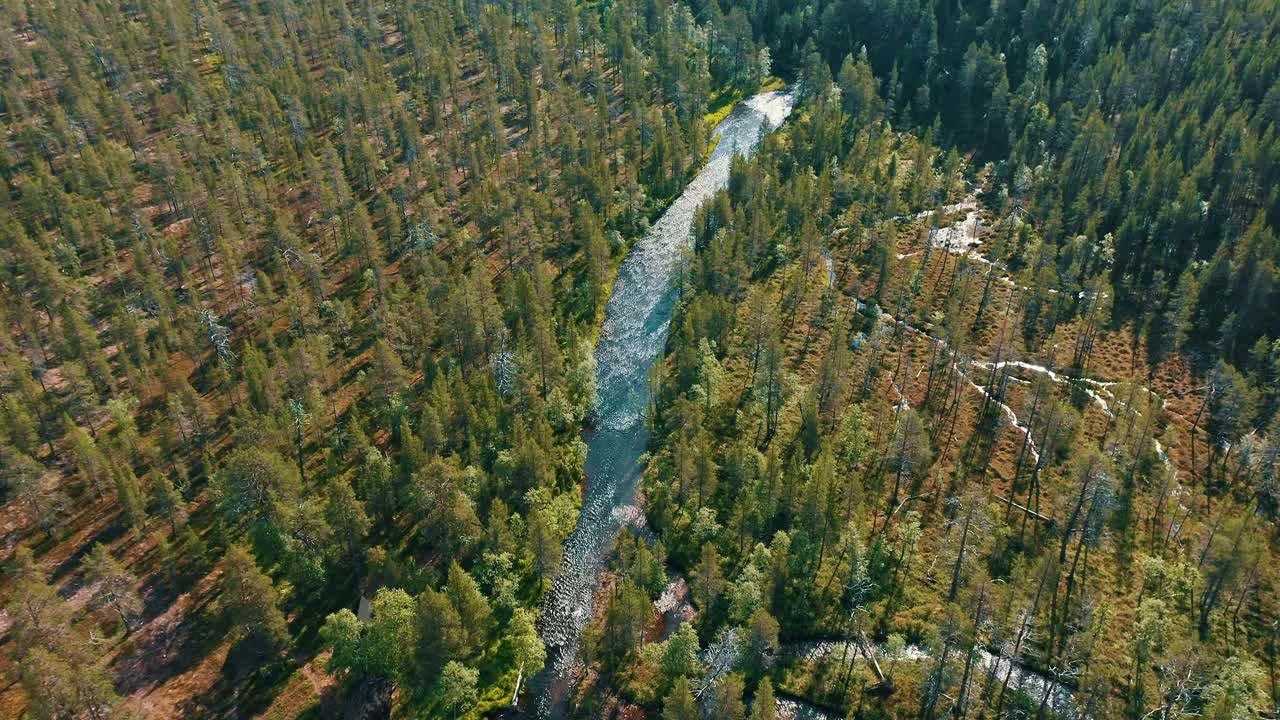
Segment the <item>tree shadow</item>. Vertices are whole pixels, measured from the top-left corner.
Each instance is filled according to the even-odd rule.
[[[145,636],[131,639],[134,644],[132,651],[116,660],[117,678],[117,692],[123,695],[130,695],[149,687],[157,687],[176,676],[188,673],[221,644],[224,633],[217,620],[208,609],[210,599],[202,599],[182,616],[164,627],[156,628]],[[158,595],[163,596],[169,593],[152,593],[147,597]]]
[[[87,538],[63,561],[56,566],[49,577],[49,583],[56,584],[70,576],[82,567],[84,557],[99,543],[109,546],[125,533],[126,529],[117,517],[115,521],[109,523],[96,534]],[[65,599],[69,598],[79,590],[83,583],[83,576],[69,579],[59,590],[59,594]]]
[[[179,714],[197,717],[256,717],[268,709],[276,696],[286,684],[295,665],[283,658],[264,656],[250,639],[236,643],[229,650],[220,670],[218,679],[206,690],[189,698],[178,706]]]

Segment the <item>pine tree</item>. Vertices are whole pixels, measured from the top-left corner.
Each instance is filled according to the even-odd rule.
[[[427,682],[434,680],[448,662],[463,658],[466,653],[467,633],[460,615],[445,593],[428,589],[418,599],[417,626],[413,665],[419,678]]]
[[[104,545],[97,543],[84,562],[87,581],[96,585],[93,595],[94,601],[109,608],[118,615],[126,633],[131,632],[133,628],[132,617],[141,613],[143,607],[141,597],[134,588],[138,580],[121,565]]]
[[[662,715],[663,720],[699,720],[700,716],[697,704],[692,692],[687,678],[679,677],[675,681],[671,691],[665,696]]]
[[[676,690],[680,681],[686,681],[697,674],[701,668],[698,660],[699,644],[696,632],[691,623],[684,623],[676,633],[666,640],[663,644],[660,666],[661,680],[658,691],[672,692]]]
[[[705,543],[701,550],[701,558],[693,574],[693,594],[696,601],[705,609],[719,596],[723,589],[724,583],[720,557],[711,543]]]
[[[186,525],[188,518],[185,501],[181,494],[175,487],[169,476],[163,473],[158,473],[151,483],[151,499],[154,512],[169,523],[171,536],[176,535],[179,530]]]
[[[488,601],[483,595],[474,579],[454,560],[448,569],[448,580],[445,592],[458,615],[462,627],[466,634],[466,646],[470,654],[476,655],[483,651],[487,645],[492,627],[492,612]]]
[[[762,679],[756,690],[752,705],[750,720],[776,720],[776,704],[772,680],[767,677]]]
[[[711,702],[714,709],[715,717],[724,720],[743,720],[746,716],[746,711],[743,700],[743,693],[744,689],[742,676],[737,673],[731,673],[718,679],[712,687],[712,697]]]
[[[117,465],[113,470],[116,489],[117,501],[121,510],[121,517],[128,526],[135,530],[140,530],[147,520],[144,495],[138,479],[131,468],[126,465]]]
[[[278,605],[277,593],[269,578],[259,570],[255,561],[243,546],[231,545],[222,560],[223,572],[221,587],[220,605],[231,627],[234,637],[249,644],[260,655],[272,657],[286,649],[290,642],[286,620]]]
[[[349,483],[343,478],[338,478],[331,483],[327,491],[325,517],[328,524],[334,531],[334,536],[342,546],[345,561],[353,572],[358,572],[362,564],[366,547],[365,543],[371,524],[363,505],[356,496]]]

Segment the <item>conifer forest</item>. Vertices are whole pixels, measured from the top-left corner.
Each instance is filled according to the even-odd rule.
[[[8,0],[0,3],[0,718],[39,720],[480,720],[1280,720],[1280,1],[1263,0]]]

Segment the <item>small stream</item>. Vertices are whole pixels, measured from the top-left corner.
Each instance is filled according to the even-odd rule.
[[[789,696],[776,698],[776,720],[844,720],[843,716],[803,700]]]
[[[790,92],[774,91],[757,94],[736,107],[712,132],[721,138],[704,167],[641,240],[634,245],[620,267],[595,351],[599,400],[584,466],[586,482],[580,516],[566,544],[561,569],[547,594],[542,617],[541,635],[549,650],[549,664],[540,683],[538,714],[542,717],[563,717],[568,695],[579,670],[578,643],[580,632],[593,615],[599,574],[617,533],[625,525],[644,521],[635,497],[648,441],[649,369],[665,348],[678,289],[672,282],[684,253],[691,243],[691,226],[696,209],[728,183],[731,160],[735,153],[753,153],[762,134],[780,125],[791,112],[794,97]]]
[[[1070,718],[1075,716],[1072,701],[1073,692],[1070,687],[1046,675],[991,652],[986,648],[978,646],[973,664],[974,676],[970,690],[977,691],[989,676],[998,687],[1008,674],[1010,691],[1023,693],[1037,704],[1048,694],[1046,708],[1061,717]],[[787,644],[780,650],[783,656],[799,660],[816,661],[828,658],[861,658],[861,651],[857,646],[843,641],[812,641]],[[926,648],[915,645],[907,645],[895,662],[929,662],[932,656]],[[874,646],[877,659],[882,667],[896,660],[889,657],[886,646],[879,644]],[[963,662],[964,653],[959,652],[952,655],[959,664]],[[810,712],[824,712],[816,708],[810,708]]]
[[[827,278],[827,287],[834,288],[837,280],[833,258],[829,250],[823,246],[819,246],[818,251],[823,261]]]

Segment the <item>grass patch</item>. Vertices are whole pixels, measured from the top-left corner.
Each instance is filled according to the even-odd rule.
[[[739,103],[758,93],[785,89],[786,83],[780,78],[771,75],[758,87],[751,91],[729,87],[722,88],[714,95],[709,104],[708,112],[704,114],[704,120],[706,127],[712,130],[722,122]],[[707,158],[713,154],[721,137],[717,135],[710,139],[706,153]]]
[[[767,92],[771,91],[782,90],[786,88],[786,83],[782,78],[771,75],[763,81],[757,92]]]
[[[510,668],[486,687],[482,688],[479,692],[477,706],[471,714],[476,717],[491,717],[510,707],[511,697],[514,690],[518,673],[515,668]],[[528,681],[527,676],[523,680]]]
[[[714,95],[708,107],[708,111],[704,116],[704,121],[708,127],[713,128],[723,121],[737,104],[746,98],[746,92],[739,89],[725,88]]]
[[[713,128],[726,118],[736,105],[750,96],[758,93],[784,89],[786,85],[782,79],[771,75],[754,90],[737,89],[730,87],[722,88],[713,95],[707,112],[704,116],[704,120],[709,128]]]

